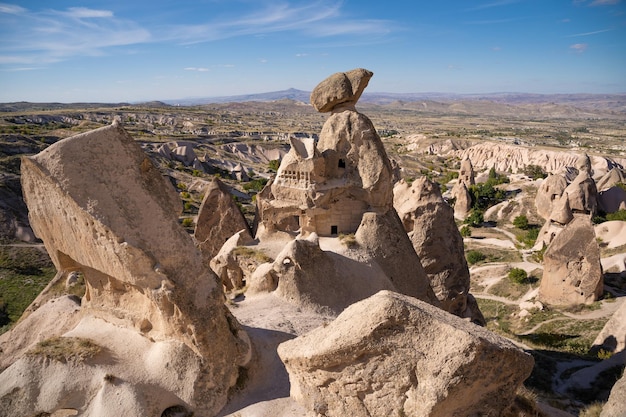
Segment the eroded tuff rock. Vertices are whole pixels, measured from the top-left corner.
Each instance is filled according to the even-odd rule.
[[[273,270],[278,278],[278,282],[275,294],[299,306],[326,314],[337,315],[350,305],[384,289],[396,289],[384,273],[379,268],[321,249],[316,235],[312,234],[306,239],[296,239],[288,243],[277,257],[273,265]]]
[[[225,404],[228,391],[238,378],[239,368],[249,362],[250,346],[246,335],[224,306],[222,290],[215,275],[203,267],[201,256],[190,237],[177,223],[181,205],[175,191],[130,136],[117,124],[59,141],[36,156],[22,158],[22,182],[31,225],[37,236],[42,239],[57,269],[64,275],[77,270],[83,274],[87,287],[80,310],[80,322],[61,336],[87,338],[102,349],[93,359],[59,362],[38,356],[22,356],[0,374],[1,400],[13,404],[12,415],[31,415],[66,408],[93,415],[98,401],[115,401],[121,415],[160,415],[168,407],[176,405],[203,415],[214,415]],[[40,337],[44,339],[68,323],[62,319]]]
[[[216,256],[225,242],[237,232],[242,231],[242,238],[252,239],[248,224],[225,184],[217,178],[214,178],[204,192],[204,197],[198,213],[194,235],[199,247],[205,258],[209,260]]]
[[[626,349],[626,303],[622,302],[620,308],[616,311],[605,325],[593,342],[592,351],[596,352],[601,349],[607,352],[611,352],[615,353],[620,352]]]
[[[210,262],[210,267],[220,279],[226,290],[230,291],[234,289],[241,289],[244,285],[244,272],[237,259],[235,252],[238,247],[251,243],[251,238],[246,230],[240,230],[227,240],[214,258]]]
[[[626,184],[626,173],[622,170],[614,166],[606,175],[604,175],[601,179],[597,181],[596,186],[597,190],[601,192],[609,189],[615,186],[620,183]]]
[[[281,344],[277,350],[288,371],[291,384],[291,396],[310,410],[325,416],[363,415],[380,416],[400,415],[442,417],[458,415],[499,415],[514,399],[516,390],[533,368],[533,359],[504,338],[415,299],[387,291],[382,291],[367,299],[351,306],[327,326],[318,328],[309,333]]]
[[[572,221],[557,235],[547,248],[543,259],[544,271],[539,290],[539,299],[545,303],[555,305],[566,305],[589,304],[598,299],[603,294],[603,279],[599,248],[589,216],[585,215],[576,215]]]
[[[475,183],[474,171],[472,163],[469,158],[464,158],[461,162],[458,179],[451,191],[452,196],[455,200],[454,207],[454,217],[463,221],[467,216],[472,206],[471,196],[469,192],[469,187]]]
[[[310,100],[316,110],[323,113],[332,111],[334,107],[340,104],[347,103],[356,104],[362,93],[373,75],[373,72],[360,68],[343,73],[343,72],[333,74],[316,86],[312,92]]]
[[[544,179],[538,189],[535,201],[538,214],[545,219],[549,219],[550,215],[552,212],[555,201],[559,199],[563,192],[567,187],[567,182],[564,176],[558,175],[550,175]]]
[[[601,412],[600,417],[623,417],[625,409],[623,404],[626,404],[626,374],[621,377],[613,387],[610,394],[609,398],[607,402],[602,408]]]
[[[463,240],[455,223],[453,210],[443,199],[438,186],[425,177],[419,177],[410,186],[402,180],[394,186],[394,206],[402,220],[405,229],[409,234],[413,247],[417,253],[435,294],[441,303],[443,309],[462,318],[467,310],[467,299],[470,283],[470,275],[464,253]],[[485,324],[481,316],[475,318],[478,323]]]
[[[626,183],[626,174],[618,168],[613,168],[603,177],[596,184],[598,192],[598,202],[599,210],[606,213],[612,213],[626,209],[626,191],[625,187]]]
[[[567,198],[570,209],[575,213],[586,213],[594,216],[597,212],[597,191],[595,182],[592,177],[592,171],[591,162],[589,156],[585,154],[579,157],[576,163],[576,167],[580,173],[576,177],[565,189],[561,198]]]
[[[265,191],[257,195],[258,222],[257,237],[261,238],[275,232],[289,232],[299,230],[305,236],[312,233],[322,236],[354,233],[359,226],[363,213],[370,211],[384,214],[392,208],[392,185],[393,169],[375,128],[369,119],[353,107],[373,73],[358,69],[347,73],[334,74],[319,84],[311,95],[312,102],[320,101],[319,108],[332,113],[323,126],[317,145],[313,139],[303,139],[291,138],[291,149],[283,159],[273,182],[267,186]]]

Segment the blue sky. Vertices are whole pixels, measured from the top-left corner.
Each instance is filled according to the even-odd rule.
[[[158,1],[118,0],[26,1],[0,2],[0,101],[116,102],[248,94],[293,88],[309,90],[331,73],[362,67],[374,71],[368,92],[440,92],[463,93],[516,92],[549,93],[626,93],[626,0],[428,0],[384,1],[342,0],[184,0]]]

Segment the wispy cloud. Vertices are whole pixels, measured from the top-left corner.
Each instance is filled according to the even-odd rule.
[[[351,20],[342,14],[343,2],[334,0],[316,0],[311,2],[295,3],[285,1],[248,3],[250,11],[230,18],[222,15],[191,24],[163,24],[147,28],[136,21],[117,16],[115,11],[97,8],[75,7],[64,9],[50,9],[30,10],[16,4],[0,3],[0,64],[10,64],[24,66],[43,65],[68,59],[77,56],[100,56],[113,53],[113,48],[154,43],[171,43],[188,45],[243,36],[261,36],[278,32],[291,32],[304,35],[308,39],[326,38],[341,42],[377,42],[399,27],[388,21],[372,19]]]
[[[497,0],[488,3],[484,3],[470,8],[466,9],[466,11],[475,11],[504,6],[517,3],[522,0]]]
[[[595,0],[589,5],[592,6],[600,6],[611,5],[615,5],[619,4],[621,0]]]
[[[148,42],[152,38],[148,31],[131,21],[117,18],[112,11],[79,7],[62,10],[54,10],[32,11],[15,5],[1,4],[0,10],[0,63],[10,63],[22,65],[42,65],[57,62],[73,56],[102,56],[107,48]]]
[[[209,70],[208,68],[200,67],[187,67],[183,69],[187,71],[189,71],[208,72]]]
[[[577,53],[582,53],[586,51],[588,47],[588,44],[584,43],[579,43],[571,45],[570,44],[570,49],[571,49]]]
[[[612,29],[602,29],[604,30],[600,30],[589,32],[574,34],[566,36],[568,38],[577,37],[588,36],[603,33],[608,32],[614,30]]]

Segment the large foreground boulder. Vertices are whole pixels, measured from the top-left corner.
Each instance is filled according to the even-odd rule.
[[[2,339],[3,357],[11,357],[11,364],[0,376],[0,401],[10,405],[11,415],[35,415],[69,409],[90,415],[103,415],[95,402],[116,401],[115,415],[159,415],[173,405],[203,415],[215,415],[225,404],[229,390],[237,381],[241,367],[249,362],[250,346],[246,335],[224,305],[222,288],[215,275],[203,265],[201,255],[190,237],[178,223],[181,203],[171,183],[165,179],[135,141],[117,123],[60,141],[35,156],[22,158],[22,184],[33,231],[41,238],[60,275],[81,272],[87,285],[79,312],[60,316],[48,331],[30,339],[30,345],[23,337],[19,347],[11,343],[16,333],[29,331],[18,325]],[[77,348],[68,349],[66,360],[50,360],[46,349],[57,344],[74,346],[72,340],[77,340]],[[91,356],[73,359],[72,352],[94,345]]]
[[[517,389],[532,370],[534,359],[503,338],[414,298],[387,291],[383,291],[348,308],[330,324],[280,345],[277,352],[287,367],[291,384],[291,396],[310,410],[326,416],[389,416],[396,415],[440,417],[458,416],[499,415],[512,404]]]
[[[592,351],[595,353],[601,349],[607,352],[617,353],[626,350],[626,302],[622,302],[622,303],[618,310],[614,313],[593,342]]]
[[[612,388],[608,401],[603,407],[600,417],[624,417],[626,414],[626,375],[623,375]]]
[[[586,215],[576,215],[572,221],[557,235],[547,248],[543,258],[544,271],[539,290],[539,299],[545,303],[555,305],[568,305],[589,304],[599,299],[603,292],[603,276],[599,248],[590,218]]]

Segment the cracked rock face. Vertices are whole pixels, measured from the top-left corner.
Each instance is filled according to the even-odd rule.
[[[440,417],[459,415],[500,415],[515,397],[515,391],[532,370],[534,359],[504,338],[416,299],[388,291],[381,291],[373,296],[349,307],[331,323],[280,345],[278,352],[288,371],[291,384],[291,396],[310,410],[326,416],[364,415],[379,416],[402,415]]]
[[[228,391],[236,382],[240,367],[249,362],[250,346],[246,335],[224,305],[221,286],[212,272],[203,266],[201,254],[178,222],[181,204],[175,191],[133,139],[117,123],[57,142],[37,155],[22,159],[22,182],[31,225],[37,236],[42,239],[61,277],[77,271],[84,276],[86,287],[79,312],[72,314],[70,330],[62,318],[36,340],[22,337],[20,346],[10,344],[11,334],[1,340],[4,353],[16,361],[0,375],[0,400],[22,406],[14,415],[30,415],[66,408],[97,416],[90,401],[112,400],[117,395],[134,393],[117,405],[120,415],[160,415],[164,409],[177,404],[205,415],[215,415],[225,404]],[[59,334],[63,337],[87,338],[103,350],[91,361],[59,363],[39,360],[22,354],[38,341]],[[124,384],[112,384],[100,374],[108,372]],[[101,393],[94,397],[76,394],[75,385],[80,385],[83,393]],[[16,375],[37,375],[36,379],[12,378]],[[17,326],[10,332],[29,332],[23,327]]]

